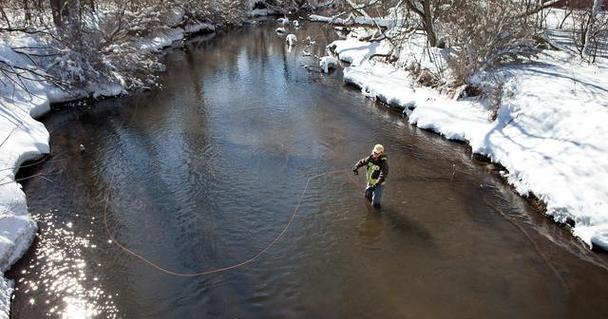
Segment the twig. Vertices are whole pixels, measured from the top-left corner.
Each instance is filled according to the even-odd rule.
[[[44,154],[41,159],[35,161],[30,163],[17,166],[7,167],[0,169],[0,171],[2,171],[14,169],[18,168],[19,169],[35,166],[36,166],[44,162],[45,162],[51,157],[50,154]],[[66,160],[68,159],[58,159],[56,160],[52,160],[48,162],[61,162]]]
[[[548,1],[542,4],[537,6],[532,9],[525,12],[518,17],[523,17],[531,15],[536,13],[547,8],[551,7],[561,1],[562,0],[551,0],[553,1]]]
[[[22,125],[22,122],[19,122],[11,131],[0,144],[0,148],[2,147],[11,136],[16,130],[18,127]]]
[[[16,179],[13,181],[7,181],[0,183],[0,186],[8,184],[15,182],[19,182],[31,179],[37,177],[41,177],[41,178],[50,182],[55,182],[49,178],[45,177],[45,175],[41,173],[17,179]]]
[[[6,22],[9,28],[11,28],[11,26],[10,21],[4,10],[2,6],[0,6],[0,12],[2,17]]]
[[[0,28],[0,32],[21,32],[29,34],[39,34],[37,33],[49,34],[49,32],[44,30],[31,28],[27,27],[28,28],[11,28],[10,26],[7,28]]]

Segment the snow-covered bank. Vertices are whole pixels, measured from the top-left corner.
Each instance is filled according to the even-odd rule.
[[[502,67],[492,75],[504,79],[504,89],[495,120],[488,104],[477,98],[463,98],[456,100],[440,93],[436,90],[418,85],[410,73],[398,67],[368,60],[373,54],[384,53],[381,43],[369,43],[350,38],[333,42],[329,47],[343,61],[352,63],[344,71],[344,80],[361,88],[364,94],[405,110],[409,122],[419,127],[432,130],[448,138],[468,142],[475,153],[484,155],[505,167],[509,172],[505,177],[522,196],[532,193],[546,204],[547,214],[560,223],[574,223],[573,234],[590,246],[598,246],[608,250],[608,189],[604,184],[608,177],[608,108],[608,60],[600,58],[595,65],[587,65],[571,52],[561,51],[545,51],[531,63]],[[402,49],[399,65],[407,66],[407,56],[421,57],[414,44],[411,49]]]
[[[390,17],[388,18],[382,18],[372,19],[364,17],[351,15],[347,18],[327,17],[313,14],[309,16],[310,21],[315,22],[322,22],[336,25],[345,26],[367,25],[371,26],[390,27],[396,23],[396,19]]]
[[[171,45],[173,43],[186,37],[190,34],[202,32],[215,32],[215,27],[211,24],[203,23],[193,25],[189,25],[184,28],[177,27],[169,30],[155,32],[137,41],[140,49],[146,51],[151,51],[158,50]]]
[[[15,180],[15,175],[19,167],[23,162],[38,158],[43,154],[49,153],[49,134],[42,123],[35,121],[32,117],[41,115],[49,110],[49,99],[46,92],[50,88],[41,82],[22,79],[20,86],[6,77],[0,84],[0,215],[0,270],[5,273],[27,250],[34,238],[37,228],[36,224],[28,213],[25,195],[20,186]],[[32,38],[25,37],[15,38],[10,39],[0,38],[0,56],[5,62],[15,66],[24,66],[31,67],[31,62],[11,49],[11,46],[30,46],[35,44]],[[0,276],[0,318],[9,318],[10,300],[12,292],[13,283]]]
[[[273,9],[253,9],[248,12],[248,17],[252,18],[270,16],[276,15],[280,15],[284,13],[285,12]]]

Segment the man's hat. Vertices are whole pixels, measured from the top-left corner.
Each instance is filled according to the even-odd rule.
[[[379,154],[383,154],[384,152],[384,147],[380,144],[376,144],[374,147],[372,152]]]

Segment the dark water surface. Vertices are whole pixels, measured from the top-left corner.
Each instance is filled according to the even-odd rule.
[[[103,101],[88,110],[56,111],[44,120],[52,135],[53,157],[31,173],[44,174],[25,183],[29,206],[40,225],[40,236],[26,257],[10,273],[17,286],[12,308],[12,318],[606,318],[608,314],[608,262],[605,254],[587,252],[563,229],[549,222],[502,183],[494,166],[472,160],[466,147],[412,127],[401,118],[342,84],[340,71],[327,76],[301,66],[317,62],[302,55],[303,43],[289,51],[270,24],[239,29],[211,39],[199,38],[168,54],[162,89]],[[363,178],[359,176],[354,185],[348,171],[355,161],[369,153],[374,143],[385,144],[391,167],[381,211],[373,211],[361,196]],[[107,224],[118,241],[161,266],[176,272],[196,272],[232,265],[248,259],[273,241],[290,219],[309,176],[336,170],[345,171],[312,179],[293,223],[284,236],[254,262],[227,272],[198,277],[180,277],[161,272],[124,252],[105,234],[104,213],[107,209]],[[312,53],[323,55],[323,47],[334,35],[314,24],[296,31],[299,40],[309,35],[318,42]],[[83,154],[77,149],[80,143],[87,147]]]

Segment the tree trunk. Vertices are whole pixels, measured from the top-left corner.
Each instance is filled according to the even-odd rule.
[[[573,8],[569,8],[564,17],[560,23],[558,27],[558,29],[562,29],[563,27],[563,25],[568,17],[573,13]]]
[[[44,0],[38,0],[34,3],[36,4],[35,8],[36,16],[38,19],[40,24],[44,24],[44,18],[43,20],[44,13],[43,15],[44,10],[44,6],[43,4]]]
[[[437,45],[437,39],[436,35],[434,31],[433,22],[433,18],[431,8],[431,2],[434,0],[419,0],[422,4],[422,10],[417,6],[415,0],[407,0],[406,3],[407,7],[421,18],[427,37],[429,45],[433,47]]]
[[[436,35],[434,31],[433,24],[433,19],[431,11],[431,0],[424,0],[423,4],[424,22],[424,26],[426,31],[429,44],[431,47],[435,47],[437,43],[437,40]]]
[[[4,19],[6,23],[8,28],[10,29],[11,27],[10,19],[8,17],[5,12],[2,5],[1,7],[0,5],[0,16]]]
[[[63,9],[65,1],[66,0],[50,0],[50,5],[52,13],[53,21],[56,27],[58,28],[62,28],[63,26]]]
[[[591,38],[594,31],[594,27],[597,16],[600,10],[602,4],[602,0],[594,0],[591,10],[589,18],[589,23],[585,35],[585,39],[584,46],[582,51],[583,55],[591,55],[591,48],[592,40]]]
[[[28,23],[28,26],[31,22],[31,17],[30,0],[23,0],[24,8],[24,17],[27,25]]]
[[[81,7],[80,0],[50,0],[51,9],[54,23],[57,28],[66,31],[73,29],[79,25],[81,12]]]

